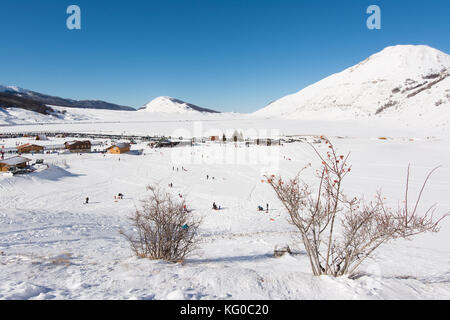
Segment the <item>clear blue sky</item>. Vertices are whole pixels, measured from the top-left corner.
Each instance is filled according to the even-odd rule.
[[[164,95],[171,96],[205,107],[228,111],[249,112],[254,111],[287,94],[293,93],[331,74],[353,65],[387,46],[399,44],[426,44],[450,54],[450,0],[409,1],[403,0],[370,1],[362,0],[166,0],[130,0],[126,1],[100,0],[15,0],[2,2],[0,9],[1,42],[0,57],[0,84],[15,85],[40,92],[76,99],[97,99],[137,107],[158,96]],[[372,4],[380,5],[382,12],[382,30],[373,31],[366,29],[366,8]],[[71,31],[66,28],[66,8],[72,4],[80,5],[82,12],[82,30]]]

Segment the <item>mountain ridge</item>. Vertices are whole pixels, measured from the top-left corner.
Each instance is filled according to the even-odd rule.
[[[22,98],[35,101],[46,105],[67,107],[72,108],[97,109],[117,110],[128,111],[136,111],[136,109],[131,107],[119,105],[112,103],[107,102],[100,100],[78,100],[65,98],[44,94],[34,91],[14,86],[8,86],[0,85],[0,92],[6,93]]]

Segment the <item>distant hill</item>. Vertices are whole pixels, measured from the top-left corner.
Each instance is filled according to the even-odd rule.
[[[136,111],[136,109],[127,106],[123,106],[103,101],[95,100],[76,100],[63,98],[40,93],[33,91],[12,86],[4,86],[0,85],[0,92],[7,93],[13,95],[17,97],[25,98],[31,100],[47,105],[61,106],[66,107],[75,108],[98,109],[118,110],[131,111]]]
[[[171,97],[164,96],[156,98],[138,110],[142,111],[160,113],[193,113],[197,112],[202,113],[220,113],[220,112],[213,110],[205,108],[200,107],[193,104],[182,101]]]

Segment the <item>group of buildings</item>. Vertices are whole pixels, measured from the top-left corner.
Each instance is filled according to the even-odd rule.
[[[30,154],[43,153],[57,150],[61,150],[72,153],[88,153],[92,152],[92,142],[89,140],[75,140],[66,142],[62,145],[54,146],[45,146],[32,143],[27,143],[16,147],[15,150],[10,150],[7,152],[15,152],[19,155],[5,159],[5,151],[1,148],[0,167],[0,172],[19,171],[28,168],[29,164],[32,160],[21,155],[24,154]],[[228,140],[225,135],[221,136],[212,136],[200,139],[203,144],[208,140],[212,142],[243,142],[247,145],[251,144],[263,146],[272,146],[281,144],[281,139],[271,139],[267,138],[263,139],[244,139],[242,132],[236,131]],[[193,138],[187,141],[173,141],[165,138],[161,138],[150,143],[149,146],[153,148],[158,148],[193,145],[200,140]],[[130,152],[131,148],[131,143],[115,143],[99,152],[114,154],[122,154]],[[38,135],[35,139],[39,141],[48,140],[45,135]]]
[[[16,147],[17,156],[5,158],[5,152],[4,148],[1,149],[0,158],[0,172],[17,172],[29,168],[32,159],[22,156],[22,154],[28,154],[43,153],[46,151],[58,149],[65,150],[72,153],[90,153],[92,150],[92,143],[88,140],[83,141],[69,141],[56,148],[54,146],[50,148],[44,146],[31,143],[27,143]],[[126,153],[130,151],[131,147],[129,143],[118,143],[112,145],[104,150],[105,153],[118,154]],[[35,140],[46,140],[45,138],[41,137]]]
[[[62,145],[57,147],[52,146],[51,148],[40,145],[34,144],[29,143],[17,146],[16,148],[17,153],[22,154],[27,154],[42,153],[49,149],[54,150],[60,149],[61,150],[66,150],[72,153],[90,153],[92,150],[92,143],[88,140],[83,141],[70,141],[66,142]],[[116,143],[102,151],[104,152],[114,154],[126,153],[130,151],[131,147],[129,143]]]

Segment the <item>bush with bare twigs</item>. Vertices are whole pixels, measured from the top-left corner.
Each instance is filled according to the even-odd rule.
[[[408,165],[404,206],[394,209],[387,207],[381,192],[377,192],[375,201],[367,203],[361,198],[356,197],[348,198],[343,191],[343,180],[351,171],[351,167],[348,162],[349,154],[341,156],[327,138],[322,137],[323,142],[329,147],[326,155],[322,155],[311,145],[322,162],[321,168],[315,172],[320,183],[315,193],[305,181],[300,178],[300,173],[294,178],[287,181],[274,175],[266,177],[268,182],[289,214],[291,223],[298,229],[312,268],[312,273],[317,276],[322,275],[331,275],[336,277],[345,275],[354,276],[358,268],[381,245],[395,239],[401,238],[406,239],[419,234],[430,232],[438,232],[440,223],[449,213],[436,220],[433,216],[437,205],[432,206],[420,216],[418,208],[426,185],[431,175],[437,168],[433,169],[426,178],[412,208],[410,208],[408,196],[409,192],[410,169]]]
[[[121,234],[128,240],[131,245],[133,252],[139,257],[172,262],[182,262],[187,255],[193,251],[198,243],[196,235],[202,219],[196,218],[185,210],[185,199],[176,199],[168,193],[163,191],[158,187],[152,186],[146,187],[150,192],[149,196],[142,202],[142,208],[136,210],[129,218],[134,229],[134,233],[127,233],[121,230]]]

